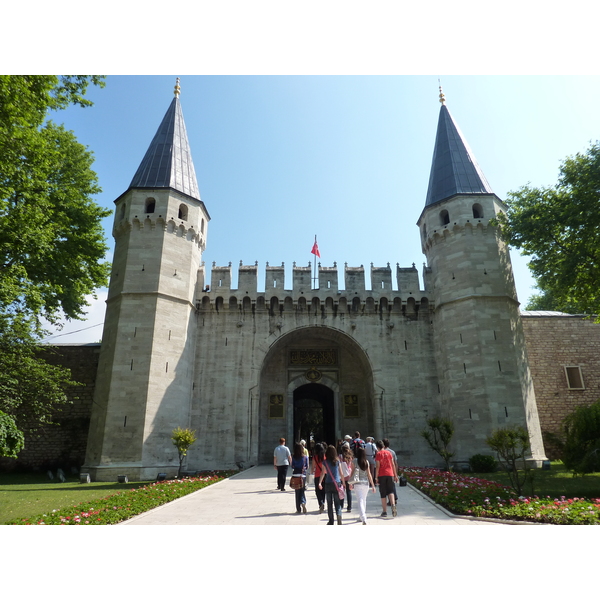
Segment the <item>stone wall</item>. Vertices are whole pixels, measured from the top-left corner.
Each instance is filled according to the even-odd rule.
[[[592,320],[581,316],[561,316],[544,313],[526,313],[522,318],[530,366],[533,378],[536,398],[546,453],[549,459],[555,459],[560,457],[557,445],[552,442],[552,435],[559,434],[563,419],[577,407],[591,404],[600,398],[600,325]],[[569,389],[564,366],[580,366],[584,389]]]
[[[61,426],[46,426],[33,435],[26,436],[24,449],[16,459],[0,458],[0,471],[5,472],[20,470],[52,469],[61,468],[67,473],[72,467],[77,469],[84,463],[90,417],[100,349],[100,343],[83,345],[64,345],[57,347],[55,351],[47,353],[44,357],[49,364],[59,364],[70,369],[72,378],[82,384],[70,389],[67,394],[72,403],[61,407],[55,414],[54,420]]]

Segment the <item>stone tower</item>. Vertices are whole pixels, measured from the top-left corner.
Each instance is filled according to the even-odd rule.
[[[204,285],[202,254],[205,247],[209,216],[200,196],[179,98],[179,81],[175,88],[175,95],[127,191],[115,200],[115,217],[113,229],[115,248],[88,446],[84,468],[97,481],[115,480],[117,474],[126,473],[132,479],[154,479],[160,470],[173,472],[178,463],[178,456],[170,438],[173,428],[189,426],[195,347],[195,299]]]
[[[442,415],[451,418],[455,425],[456,459],[464,461],[475,453],[491,453],[484,440],[495,428],[526,424],[530,435],[532,458],[537,461],[545,459],[531,375],[529,369],[509,252],[496,227],[489,221],[505,208],[503,203],[493,192],[445,104],[445,100],[440,88],[441,107],[426,203],[418,222],[421,234],[422,249],[427,257],[429,293],[433,295],[434,350]]]

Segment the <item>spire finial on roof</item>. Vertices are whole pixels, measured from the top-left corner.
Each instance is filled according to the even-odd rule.
[[[445,96],[443,93],[440,80],[438,79],[440,95],[439,93],[439,100],[442,105],[445,105]]]
[[[180,94],[180,77],[176,78],[176,84],[174,90],[174,94],[176,98],[178,98]]]
[[[130,184],[130,188],[171,188],[201,201],[181,106],[178,96],[180,92],[178,77],[175,89],[175,96],[171,101],[168,109]]]

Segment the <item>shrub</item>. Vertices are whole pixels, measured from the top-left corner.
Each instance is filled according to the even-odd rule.
[[[521,426],[513,426],[515,427],[503,428],[493,431],[491,435],[487,437],[486,442],[489,447],[496,452],[498,459],[507,472],[513,488],[520,496],[524,485],[528,480],[532,482],[533,474],[526,464],[525,455],[530,448],[529,435],[527,430]],[[523,470],[519,471],[518,464],[522,462]]]
[[[436,417],[427,419],[427,424],[429,428],[422,431],[421,436],[427,441],[431,448],[443,458],[447,471],[451,471],[450,459],[455,455],[448,448],[454,433],[454,423],[450,420]]]
[[[494,457],[490,455],[478,454],[472,456],[469,460],[469,464],[472,471],[476,473],[492,473],[496,471],[498,464]]]
[[[196,440],[195,431],[178,427],[172,433],[172,441],[178,450],[179,464],[178,477],[180,477],[183,463],[189,448]]]
[[[563,455],[563,461],[567,469],[577,474],[591,473],[600,471],[600,400],[591,405],[579,407],[564,420],[565,440]]]

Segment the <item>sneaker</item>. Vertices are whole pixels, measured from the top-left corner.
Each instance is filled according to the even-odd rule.
[[[305,515],[307,512],[306,505],[304,504],[302,504],[302,510]]]
[[[351,512],[351,508],[349,506],[347,509],[347,512]]]
[[[325,505],[321,504],[319,506],[319,514],[322,514],[324,511],[324,506]]]
[[[387,517],[387,512],[385,511],[381,513],[380,517]]]
[[[366,520],[363,520],[362,523],[362,525],[367,525],[367,524]]]
[[[392,513],[393,517],[396,517],[397,515],[397,510],[395,505],[393,505],[392,508]]]
[[[338,525],[342,525],[342,518],[341,514],[338,514],[337,517],[337,523]]]

